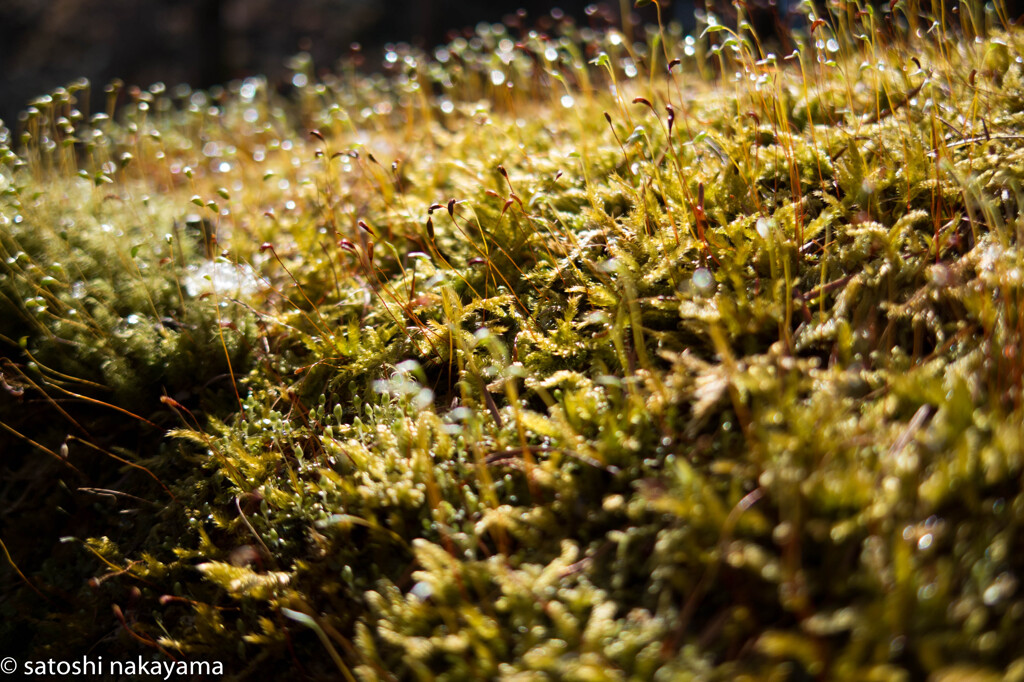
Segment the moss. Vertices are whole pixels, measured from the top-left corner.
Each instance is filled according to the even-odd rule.
[[[38,100],[25,116],[19,140],[0,135],[0,297],[5,465],[28,489],[10,504],[1,536],[20,572],[5,579],[8,639],[43,657],[72,650],[221,660],[235,676],[385,679],[717,679],[795,677],[905,679],[1018,674],[1021,629],[1021,401],[1020,34],[991,6],[918,34],[903,4],[888,13],[848,4],[793,34],[793,55],[770,55],[748,28],[708,18],[694,37],[652,27],[635,43],[616,30],[584,30],[565,21],[550,35],[492,25],[429,54],[398,45],[380,75],[314,78],[300,57],[294,97],[281,99],[259,78],[230,84],[218,97],[185,89],[130,90],[118,110],[90,117],[78,111],[81,83]]]

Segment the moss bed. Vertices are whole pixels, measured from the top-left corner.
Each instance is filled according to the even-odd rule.
[[[257,77],[212,90],[107,86],[104,111],[87,111],[89,83],[77,82],[35,101],[17,124],[0,129],[0,541],[0,653],[66,660],[77,656],[218,662],[236,679],[784,680],[1024,680],[1024,409],[1022,395],[1024,315],[1024,37],[998,5],[935,3],[938,15],[904,0],[889,5],[831,4],[790,34],[761,41],[744,21],[704,16],[692,37],[669,25],[639,29],[579,27],[563,17],[541,30],[491,24],[430,53],[396,45],[373,76],[345,64],[332,76],[295,57],[291,93],[276,93]]]

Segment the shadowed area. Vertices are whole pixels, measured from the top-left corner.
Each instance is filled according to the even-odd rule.
[[[264,74],[273,82],[283,77],[288,56],[307,50],[319,67],[329,67],[350,51],[353,42],[360,42],[367,52],[379,52],[387,41],[406,41],[426,47],[444,42],[447,32],[484,21],[495,22],[523,7],[531,18],[545,14],[555,5],[535,1],[475,3],[450,0],[297,0],[293,2],[266,0],[9,0],[0,4],[0,118],[11,123],[31,98],[84,76],[100,86],[115,78],[143,87],[158,81],[171,85],[182,83],[205,88],[249,75]],[[586,3],[580,0],[557,3],[569,15],[583,17]]]

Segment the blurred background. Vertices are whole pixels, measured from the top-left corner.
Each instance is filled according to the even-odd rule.
[[[386,43],[406,42],[428,49],[453,39],[454,34],[482,22],[506,22],[523,28],[551,29],[551,13],[583,25],[622,26],[621,11],[629,11],[634,24],[656,21],[653,4],[636,11],[633,0],[491,0],[485,3],[460,0],[0,0],[0,118],[15,129],[18,115],[31,99],[85,76],[93,83],[94,105],[103,86],[115,78],[143,87],[160,81],[171,87],[182,82],[201,89],[257,74],[266,75],[272,85],[286,81],[288,56],[308,51],[317,70],[333,69],[341,58],[352,55],[352,43],[360,43],[364,69],[377,68]],[[786,28],[802,22],[797,0],[744,0],[758,36],[780,38],[780,49],[789,49]],[[695,11],[712,9],[728,23],[736,16],[732,0],[659,0],[665,20],[680,21],[687,30],[695,28]],[[871,0],[881,8],[890,5],[886,0]],[[1006,2],[1011,10],[1020,3]],[[814,0],[823,12],[822,0]]]
[[[317,68],[332,68],[340,58],[350,53],[352,42],[362,43],[367,68],[380,62],[379,55],[385,43],[405,41],[429,48],[446,41],[450,31],[473,26],[480,21],[499,22],[524,8],[529,25],[552,11],[556,3],[527,0],[493,0],[484,4],[455,0],[0,0],[0,117],[13,128],[18,114],[31,99],[85,75],[97,91],[114,77],[145,87],[159,81],[171,86],[183,82],[201,88],[251,75],[266,74],[272,83],[284,79],[286,58],[300,51],[310,52]],[[582,0],[561,0],[556,6],[581,23],[598,19],[597,8]],[[618,16],[620,0],[612,0],[600,12]]]
[[[654,4],[636,10],[634,0],[491,0],[485,3],[460,0],[0,0],[0,118],[15,129],[18,115],[32,99],[84,76],[92,82],[95,106],[105,84],[116,78],[143,88],[160,81],[171,87],[183,82],[200,89],[257,74],[266,75],[272,85],[286,81],[288,56],[308,51],[317,70],[333,69],[341,58],[352,55],[353,42],[360,44],[364,68],[377,68],[387,43],[407,42],[428,49],[452,40],[455,34],[482,22],[506,22],[515,32],[532,28],[551,30],[554,16],[596,27],[623,26],[622,12],[629,12],[632,25],[656,22]],[[783,26],[796,20],[796,0],[745,0],[747,9],[759,36],[784,35]],[[688,31],[695,27],[695,10],[713,9],[728,23],[736,14],[731,0],[659,0],[664,20],[680,21]]]

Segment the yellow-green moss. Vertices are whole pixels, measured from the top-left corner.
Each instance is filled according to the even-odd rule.
[[[1024,421],[1021,221],[1024,78],[1021,38],[998,7],[962,4],[958,14],[932,18],[901,2],[890,12],[849,3],[809,19],[789,55],[709,16],[693,38],[654,26],[636,40],[563,22],[556,36],[488,26],[431,54],[397,46],[382,74],[314,79],[308,59],[296,58],[295,96],[284,100],[254,78],[211,94],[180,89],[110,90],[108,114],[79,112],[83,83],[38,100],[24,118],[21,137],[0,136],[0,318],[5,466],[28,482],[35,527],[25,505],[13,504],[1,536],[23,574],[4,579],[6,635],[41,655],[75,650],[215,659],[240,678],[299,675],[369,679],[898,679],[1020,673]]]

